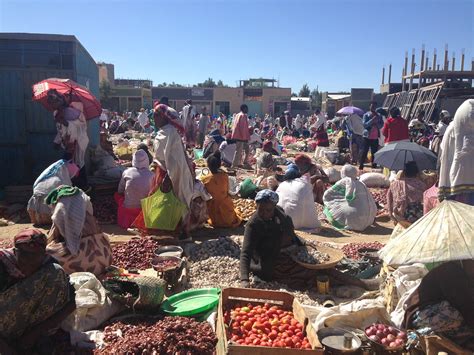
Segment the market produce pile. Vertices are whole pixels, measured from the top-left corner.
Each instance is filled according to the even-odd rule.
[[[371,193],[376,203],[385,208],[386,208],[387,204],[387,194],[388,188],[369,188],[369,190]]]
[[[323,253],[314,248],[305,246],[296,247],[291,254],[295,261],[310,264],[320,264],[329,261],[330,257],[327,253]]]
[[[349,243],[343,246],[342,250],[347,258],[355,259],[357,260],[361,258],[359,254],[359,250],[364,249],[373,249],[378,250],[382,249],[385,245],[379,242],[371,242],[367,243]]]
[[[198,322],[192,318],[180,317],[165,317],[164,319],[154,322],[149,321],[115,322],[104,328],[104,337],[105,347],[95,350],[94,354],[171,354],[175,355],[194,354],[199,354],[206,355],[215,353],[215,347],[217,343],[217,338],[210,325],[206,322]]]
[[[144,270],[151,267],[151,261],[154,256],[154,252],[160,244],[148,237],[144,237],[142,238],[133,238],[125,243],[113,246],[112,250],[113,258],[113,265],[126,269],[131,269]]]
[[[248,199],[244,199],[240,198],[234,200],[234,206],[237,213],[242,219],[247,220],[255,213],[256,209],[256,203],[254,200]]]
[[[240,251],[242,238],[234,236],[232,237],[222,237],[195,245],[190,254],[189,288],[220,287],[240,287],[240,274],[239,270],[240,260]],[[303,292],[290,289],[285,285],[277,282],[266,282],[252,275],[250,277],[250,286],[256,288],[288,292],[292,293],[302,304],[315,306],[319,305],[316,292],[312,290]]]
[[[228,339],[242,345],[262,346],[283,348],[306,349],[312,349],[311,345],[303,333],[304,329],[303,325],[294,318],[293,312],[283,310],[280,306],[266,304],[262,305],[256,305],[248,304],[242,307],[238,306],[229,311],[225,311],[224,320],[227,325],[231,325],[227,328]]]
[[[94,215],[97,219],[100,224],[117,224],[117,205],[115,201],[113,196],[101,196],[96,198],[91,201],[93,206]]]
[[[388,349],[401,348],[406,344],[407,339],[407,335],[406,333],[395,328],[384,324],[374,324],[366,328],[365,333],[370,340]]]

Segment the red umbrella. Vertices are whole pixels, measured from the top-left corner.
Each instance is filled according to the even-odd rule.
[[[49,78],[33,85],[33,101],[39,101],[48,111],[54,111],[54,109],[48,104],[47,97],[48,90],[54,89],[59,93],[64,95],[72,102],[81,102],[83,105],[83,111],[84,115],[87,120],[100,116],[102,112],[102,108],[100,103],[90,91],[86,88],[69,79],[53,78]]]

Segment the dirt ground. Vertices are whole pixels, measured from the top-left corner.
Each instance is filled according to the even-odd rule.
[[[316,234],[311,234],[303,232],[297,232],[303,237],[317,241],[338,243],[361,242],[369,242],[378,241],[383,243],[387,242],[393,229],[393,225],[387,217],[378,217],[374,225],[370,227],[362,233],[357,232],[336,230],[325,222],[322,223],[322,228],[320,232]],[[244,231],[243,226],[235,229],[222,229],[204,228],[193,233],[194,240],[203,240],[215,238],[220,236],[243,235]],[[104,232],[108,234],[112,243],[126,241],[135,235],[128,232],[117,225],[107,224],[101,226]],[[12,238],[20,231],[25,228],[32,227],[32,223],[20,223],[0,228],[0,241]],[[49,230],[38,228],[46,232]]]

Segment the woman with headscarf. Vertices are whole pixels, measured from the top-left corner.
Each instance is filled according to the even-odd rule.
[[[85,154],[89,141],[87,133],[87,125],[85,117],[83,113],[83,104],[61,94],[54,89],[50,89],[47,94],[47,99],[48,103],[54,110],[54,117],[56,124],[57,134],[54,140],[55,147],[64,149],[65,153],[65,159],[70,160],[80,167],[79,176],[72,182],[79,187],[84,189],[88,188],[87,177],[85,169]]]
[[[204,143],[203,152],[203,158],[205,159],[215,152],[218,151],[221,144],[225,139],[220,133],[219,129],[213,129],[209,134],[206,139]]]
[[[399,223],[405,227],[414,222],[423,216],[423,201],[424,193],[427,187],[423,181],[418,178],[418,169],[415,162],[410,162],[405,164],[405,168],[403,172],[399,174],[399,178],[391,182],[390,187],[387,192],[387,209],[390,217],[395,223]]]
[[[114,196],[118,206],[117,213],[117,224],[125,229],[129,228],[135,219],[141,211],[141,200],[147,197],[154,175],[149,169],[149,159],[147,154],[144,150],[140,149],[134,153],[132,160],[132,166],[124,171],[119,184],[117,193]]]
[[[304,176],[306,175],[310,182],[313,188],[314,201],[322,205],[323,203],[323,195],[326,190],[326,186],[329,182],[329,179],[324,170],[312,162],[311,158],[305,154],[299,154],[295,156],[295,164],[299,167],[300,173]]]
[[[314,127],[314,131],[316,132],[313,137],[316,141],[316,145],[320,147],[329,147],[329,140],[327,132],[327,118],[318,110],[317,109],[315,113],[316,117],[316,121],[313,126]]]
[[[231,135],[232,134],[228,133],[225,138],[225,140],[221,143],[219,147],[219,151],[221,152],[221,159],[225,166],[229,167],[232,165],[232,161],[235,154],[236,148],[236,141],[232,139],[231,140]]]
[[[108,237],[101,231],[96,219],[93,215],[93,209],[89,198],[83,191],[76,187],[66,186],[61,186],[52,191],[47,197],[46,202],[54,209],[52,217],[53,224],[48,236],[47,253],[57,260],[58,262],[68,274],[75,272],[90,272],[97,276],[103,274],[106,268],[112,264],[112,252]]]
[[[320,223],[317,217],[317,213],[312,192],[312,187],[308,176],[302,176],[296,164],[290,164],[287,169],[284,175],[284,180],[278,187],[276,191],[279,197],[278,206],[282,208],[287,215],[291,217],[295,228],[298,229],[319,229]]]
[[[58,326],[75,308],[74,289],[70,286],[68,276],[57,262],[47,255],[45,250],[47,242],[46,237],[42,232],[36,229],[25,229],[14,237],[14,247],[10,249],[0,249],[0,354],[14,354],[12,347],[22,348],[21,353],[32,353],[25,351],[34,345],[43,336],[47,336],[48,332]]]
[[[27,211],[30,217],[31,221],[34,225],[44,225],[51,224],[51,216],[52,212],[49,206],[45,203],[45,199],[50,192],[61,185],[72,185],[71,179],[78,173],[79,169],[75,163],[61,159],[50,165],[42,172],[33,185],[33,194],[28,202]]]
[[[185,145],[189,148],[193,148],[196,144],[197,128],[195,120],[197,113],[196,107],[192,105],[192,100],[186,100],[185,105],[182,110],[181,115],[182,124],[184,128]]]
[[[316,284],[316,278],[322,274],[329,276],[331,284],[341,284],[352,285],[368,289],[369,283],[346,275],[334,269],[321,271],[311,270],[303,267],[292,259],[289,254],[296,247],[302,246],[308,243],[295,234],[292,218],[285,214],[282,208],[277,206],[279,199],[278,194],[270,190],[261,190],[256,197],[257,209],[255,213],[246,224],[243,244],[240,257],[240,277],[242,287],[249,287],[250,273],[266,281],[275,281],[283,283],[294,289],[306,289],[312,287]]]
[[[442,140],[439,158],[440,162],[439,189],[440,199],[453,199],[474,206],[474,166],[473,162],[474,150],[474,99],[468,99],[458,109],[451,124],[447,128]]]
[[[185,216],[190,212],[198,210],[191,206],[192,202],[199,197],[204,200],[202,191],[195,191],[195,175],[191,160],[187,154],[180,135],[184,133],[184,128],[179,120],[179,116],[177,112],[169,106],[162,104],[156,104],[154,110],[154,116],[155,126],[158,130],[155,140],[155,160],[157,165],[149,196],[153,195],[160,188],[162,192],[167,193],[172,191],[181,202],[187,207],[187,211],[183,216],[182,221],[175,229],[175,233],[184,232],[180,237],[182,241],[191,239],[189,235],[190,230],[185,224],[185,220],[191,220]],[[160,233],[161,231],[154,229],[147,228],[144,222],[143,213],[140,213],[133,225],[145,232],[149,233]]]
[[[229,179],[228,174],[220,170],[221,164],[221,155],[218,150],[207,158],[207,165],[211,173],[200,178],[207,191],[213,198],[206,202],[209,214],[209,222],[212,226],[220,228],[235,228],[239,226],[242,221],[234,210],[234,205],[232,199],[229,194]]]
[[[377,212],[377,208],[371,193],[365,185],[357,179],[358,173],[357,168],[347,164],[342,167],[341,174],[342,179],[340,180],[324,193],[323,200],[325,206],[323,211],[331,224],[338,229],[344,229],[358,231],[362,231],[374,223]]]

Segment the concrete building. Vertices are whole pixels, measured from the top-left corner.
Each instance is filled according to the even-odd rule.
[[[298,114],[306,116],[308,116],[312,114],[311,105],[311,99],[308,97],[291,97],[291,104],[290,111],[294,117]]]
[[[334,117],[337,111],[346,106],[354,106],[359,108],[365,111],[368,111],[370,104],[374,99],[374,93],[373,89],[369,88],[352,88],[350,92],[342,92],[336,93],[322,92],[322,111],[327,113],[330,118]],[[383,101],[380,99],[381,103]]]
[[[95,61],[75,36],[46,34],[6,33],[0,33],[0,165],[6,169],[0,176],[0,187],[12,184],[31,184],[46,167],[63,156],[61,152],[53,149],[53,140],[56,134],[56,128],[52,113],[47,111],[41,104],[31,100],[32,94],[32,85],[47,78],[69,78],[86,87],[97,97],[99,97],[99,74]],[[88,121],[88,132],[91,147],[95,147],[99,142],[99,118]]]
[[[230,114],[239,112],[241,104],[247,104],[250,115],[258,115],[262,116],[266,113],[270,113],[273,115],[278,115],[290,109],[290,104],[291,88],[276,88],[274,79],[250,79],[241,81],[242,86],[234,88],[228,87],[203,88],[199,87],[152,87],[152,100],[158,100],[165,95],[169,98],[170,106],[180,111],[184,105],[185,99],[192,99],[193,103],[197,108],[200,113],[204,106],[207,112],[216,115],[220,113]],[[257,84],[267,86],[258,87]]]
[[[101,85],[105,82],[110,86],[110,92],[106,100],[102,99],[101,104],[102,102],[103,107],[115,112],[133,111],[137,111],[141,108],[152,109],[152,99],[151,88],[153,84],[151,80],[143,79],[125,79],[115,78],[114,64],[99,62],[97,65],[99,72],[99,78]]]

